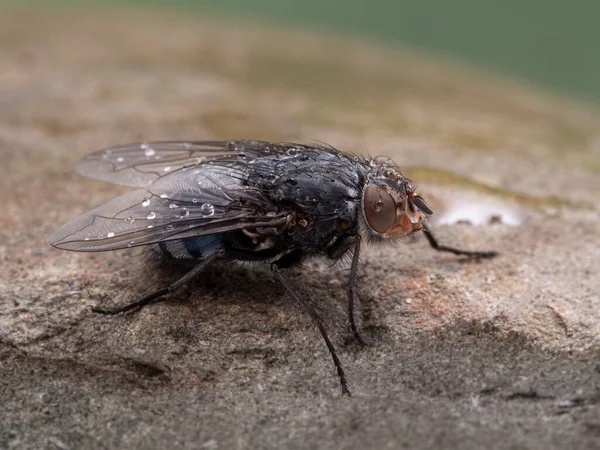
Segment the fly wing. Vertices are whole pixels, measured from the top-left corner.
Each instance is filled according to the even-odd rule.
[[[241,156],[250,158],[270,153],[275,154],[284,151],[291,146],[301,146],[297,144],[275,144],[267,142],[246,140],[248,141],[171,141],[136,143],[110,147],[99,150],[87,156],[77,164],[76,169],[82,175],[120,185],[145,188],[162,177],[182,168],[193,166],[214,160],[229,159]]]
[[[177,170],[157,178],[144,189],[140,189],[116,198],[66,224],[47,238],[54,247],[75,251],[105,251],[156,243],[164,241],[266,226],[280,226],[286,223],[286,213],[278,209],[264,192],[245,184],[247,165],[239,155],[220,159],[218,164],[211,161],[197,164],[192,167],[182,166]],[[181,154],[174,150],[173,154]],[[189,161],[189,155],[184,160]]]

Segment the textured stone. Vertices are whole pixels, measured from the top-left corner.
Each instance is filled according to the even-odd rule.
[[[200,17],[121,10],[79,11],[4,10],[0,15],[0,203],[4,209],[0,221],[0,448],[483,448],[597,448],[600,437],[600,276],[600,196],[600,113],[520,86],[409,52],[327,36],[210,20]],[[121,188],[82,178],[71,169],[82,155],[109,144],[156,139],[233,139],[305,140],[318,139],[352,152],[390,155],[414,177],[438,213],[462,203],[493,201],[518,211],[520,226],[493,217],[489,226],[442,224],[436,230],[442,242],[469,248],[501,250],[502,255],[493,261],[471,262],[433,252],[424,240],[365,251],[361,271],[360,325],[371,345],[361,348],[352,341],[345,314],[345,266],[310,261],[296,276],[320,306],[351,382],[353,399],[342,398],[326,346],[307,316],[293,307],[269,273],[256,268],[214,268],[186,292],[132,314],[109,318],[89,314],[87,304],[122,304],[172,280],[177,273],[156,270],[153,264],[128,251],[105,254],[80,254],[57,251],[46,244],[45,236],[69,219],[125,191]]]

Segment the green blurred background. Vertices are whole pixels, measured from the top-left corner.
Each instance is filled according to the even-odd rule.
[[[590,102],[600,102],[600,0],[442,0],[344,0],[136,0],[120,1],[112,0],[112,3],[128,3],[143,7],[185,8],[221,16],[226,15],[275,22],[282,26],[293,25],[362,36],[394,44],[405,45],[431,53],[467,62],[472,65],[540,85],[554,92],[577,97]],[[53,0],[0,0],[1,3],[33,4],[51,4]],[[63,2],[54,2],[82,5],[92,4],[94,0]],[[106,4],[102,0],[95,3]]]

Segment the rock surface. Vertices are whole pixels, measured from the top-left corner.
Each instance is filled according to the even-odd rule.
[[[600,448],[600,113],[517,85],[408,52],[342,39],[189,16],[123,10],[75,11],[4,10],[0,14],[0,199],[4,212],[0,217],[0,448],[509,448]],[[350,338],[345,311],[345,267],[310,261],[296,277],[321,307],[351,383],[353,399],[342,398],[328,352],[311,321],[288,301],[266,270],[242,268],[214,268],[186,293],[123,316],[108,318],[89,314],[88,304],[121,304],[170,281],[173,276],[132,253],[80,254],[58,251],[46,245],[45,236],[71,218],[125,191],[121,188],[79,177],[72,169],[77,160],[90,151],[111,144],[154,139],[230,139],[251,138],[286,141],[319,139],[347,151],[393,156],[419,184],[441,219],[436,234],[444,243],[503,252],[495,261],[470,262],[431,251],[424,239],[394,247],[366,250],[361,271],[360,325],[371,345],[360,347]],[[473,226],[472,210],[461,225],[454,219],[475,203],[489,225]]]

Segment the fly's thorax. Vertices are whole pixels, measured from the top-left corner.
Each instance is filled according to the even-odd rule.
[[[421,230],[428,215],[433,213],[422,198],[415,194],[416,184],[410,179],[402,174],[397,165],[391,159],[378,157],[367,161],[368,167],[361,198],[360,211],[360,233],[369,240],[381,241],[404,237]]]

